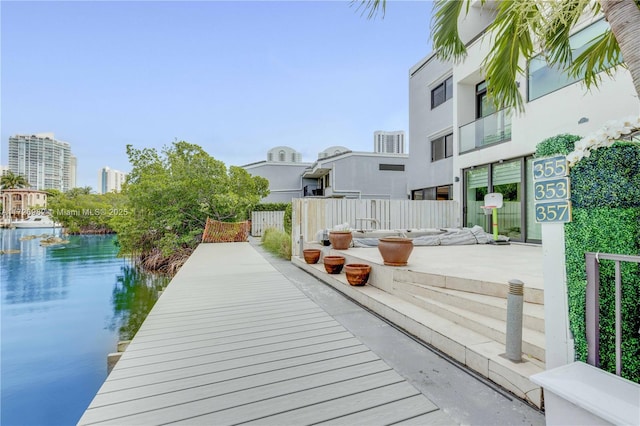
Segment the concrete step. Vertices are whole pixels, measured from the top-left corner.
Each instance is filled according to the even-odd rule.
[[[412,283],[463,291],[467,292],[487,295],[496,297],[507,298],[509,282],[495,282],[434,274],[403,269],[397,269],[393,271],[393,282],[399,282]],[[543,305],[544,303],[544,290],[537,288],[528,287],[525,281],[524,290],[524,299],[526,302]]]
[[[436,314],[441,317],[449,320],[463,327],[478,333],[504,345],[506,341],[506,321],[464,309],[423,296],[400,291],[395,294],[402,299],[414,304]],[[522,329],[522,352],[532,357],[545,362],[545,337],[543,333],[525,328]]]
[[[504,321],[507,316],[507,299],[502,297],[493,296],[482,294],[431,286],[417,283],[395,282],[391,293],[402,292],[420,296],[466,310]],[[523,325],[525,328],[544,333],[544,306],[527,302],[523,303]]]
[[[529,380],[529,376],[544,371],[544,362],[524,354],[522,362],[516,363],[504,358],[505,348],[503,344],[418,305],[381,289],[371,275],[369,285],[354,287],[349,285],[344,274],[332,275],[326,273],[322,264],[309,265],[294,255],[292,263],[316,277],[424,342],[436,348],[450,357],[506,389],[522,399],[537,407],[542,408],[542,388]],[[392,288],[392,283],[380,283],[381,287]],[[386,275],[379,273],[378,278]]]

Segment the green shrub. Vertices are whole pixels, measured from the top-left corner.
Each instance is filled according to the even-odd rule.
[[[273,228],[268,228],[263,234],[261,242],[264,248],[271,253],[288,260],[291,260],[291,247],[292,243],[290,234]]]
[[[590,156],[577,163],[571,171],[571,200],[573,208],[591,208],[602,207],[617,208],[640,207],[640,145],[636,143],[618,142],[609,148],[602,148],[592,151]]]
[[[535,155],[537,157],[546,157],[556,155],[565,155],[573,151],[575,142],[583,138],[579,136],[570,134],[561,134],[544,140],[537,145]]]
[[[292,231],[292,203],[288,203],[285,210],[284,219],[284,228],[287,233],[291,235]]]
[[[288,205],[292,204],[290,203],[263,203],[255,205],[252,211],[285,211]]]

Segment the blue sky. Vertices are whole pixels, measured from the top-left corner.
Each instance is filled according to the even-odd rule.
[[[358,151],[372,151],[374,130],[408,130],[408,69],[431,52],[429,37],[431,3],[427,1],[389,1],[384,19],[367,20],[349,1],[232,1],[195,1],[15,2],[3,0],[0,4],[1,24],[1,122],[2,156],[0,163],[5,165],[9,135],[53,132],[57,139],[69,142],[78,160],[78,186],[97,186],[97,170],[104,166],[129,171],[125,146],[162,148],[176,139],[199,144],[211,155],[231,166],[265,160],[268,149],[284,144],[302,152],[303,161],[314,161],[321,150],[337,144]]]

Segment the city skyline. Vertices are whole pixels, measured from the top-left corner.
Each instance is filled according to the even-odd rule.
[[[14,134],[54,132],[58,138],[69,142],[78,160],[77,186],[96,186],[95,172],[106,164],[117,170],[130,171],[125,149],[128,143],[138,148],[162,148],[177,139],[195,143],[228,166],[262,161],[270,147],[288,145],[301,153],[304,161],[314,161],[321,150],[337,144],[358,151],[371,151],[371,136],[375,130],[408,130],[408,70],[431,51],[429,40],[430,2],[389,2],[385,18],[370,20],[348,2],[328,2],[2,2],[2,156],[0,164],[7,164],[7,140]]]

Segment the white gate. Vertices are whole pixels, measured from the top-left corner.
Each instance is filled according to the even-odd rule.
[[[269,228],[274,228],[284,232],[284,211],[252,211],[251,226],[251,236],[262,236],[265,230]]]

